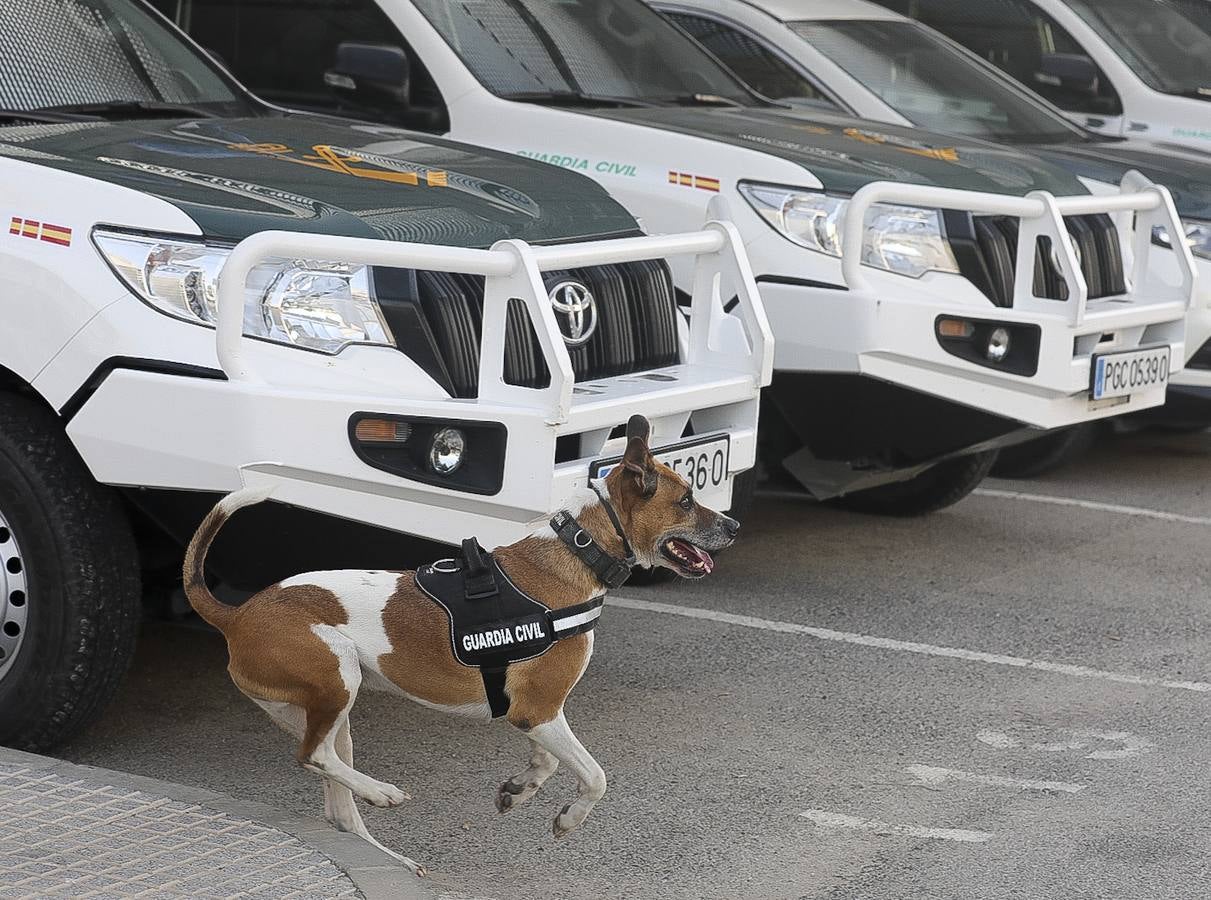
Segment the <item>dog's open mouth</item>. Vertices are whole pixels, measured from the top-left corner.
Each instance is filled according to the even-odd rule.
[[[671,538],[665,542],[661,548],[661,552],[664,558],[672,563],[676,571],[684,577],[693,578],[699,578],[711,573],[715,564],[713,559],[709,553],[687,541],[679,538]]]

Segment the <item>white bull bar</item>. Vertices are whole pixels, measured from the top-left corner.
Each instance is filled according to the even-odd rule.
[[[773,338],[739,234],[730,222],[711,219],[699,232],[540,246],[516,240],[500,241],[489,250],[471,249],[305,233],[267,231],[248,237],[234,248],[222,271],[217,288],[216,340],[219,363],[231,381],[268,383],[255,358],[255,342],[244,335],[245,284],[252,270],[267,259],[280,257],[485,276],[478,403],[529,408],[551,426],[567,423],[572,412],[575,381],[572,364],[542,278],[546,271],[691,255],[697,257],[685,367],[751,376],[754,391],[770,383],[773,369]],[[507,305],[514,297],[524,302],[552,379],[548,387],[537,389],[508,385],[504,379]],[[726,282],[735,292],[738,303],[727,313],[720,285]],[[643,395],[631,393],[626,402],[643,413]],[[737,352],[736,329],[741,329],[749,352]],[[718,203],[709,210],[714,217],[726,209]],[[731,330],[730,341],[720,333]]]
[[[759,390],[773,378],[773,338],[738,231],[728,222],[709,221],[700,232],[536,247],[519,241],[502,241],[488,251],[310,234],[267,232],[248,237],[232,251],[219,280],[216,338],[219,362],[231,383],[224,385],[221,414],[234,438],[219,448],[247,483],[274,483],[276,500],[452,543],[474,532],[490,547],[518,539],[529,523],[562,503],[587,477],[591,461],[620,454],[625,440],[610,435],[635,412],[650,418],[655,448],[679,442],[692,415],[695,436],[728,435],[731,449],[727,471],[731,477],[755,464]],[[434,383],[419,391],[351,391],[340,373],[357,369],[360,349],[355,344],[333,357],[330,369],[302,384],[277,370],[284,348],[243,335],[246,283],[251,270],[269,257],[482,275],[485,283],[478,394],[475,399],[447,397]],[[691,324],[681,336],[681,364],[578,383],[542,275],[543,271],[664,258],[677,254],[696,258]],[[502,425],[508,435],[500,490],[491,494],[469,492],[453,485],[419,481],[370,468],[351,451],[347,430],[351,415],[357,412]],[[514,297],[525,304],[550,375],[550,386],[536,389],[507,384],[504,379],[506,312]],[[577,458],[558,457],[558,438],[577,436]]]
[[[873,205],[881,203],[966,211],[978,215],[1004,215],[1021,219],[1017,251],[1013,311],[1047,314],[1078,328],[1085,323],[1089,304],[1089,289],[1065,223],[1063,217],[1104,213],[1116,216],[1123,233],[1132,233],[1126,294],[1113,298],[1119,311],[1138,313],[1140,307],[1181,303],[1188,311],[1194,303],[1197,274],[1192,253],[1183,241],[1174,241],[1174,250],[1181,281],[1176,286],[1161,279],[1152,263],[1154,251],[1170,249],[1153,246],[1153,228],[1165,227],[1172,236],[1185,233],[1169,191],[1133,170],[1125,176],[1118,195],[1086,195],[1059,197],[1038,190],[1023,197],[884,182],[871,183],[855,193],[845,213],[842,239],[842,266],[845,283],[851,291],[871,291],[862,259],[866,215]],[[1040,297],[1033,294],[1034,270],[1039,236],[1049,238],[1070,294],[1065,302]]]

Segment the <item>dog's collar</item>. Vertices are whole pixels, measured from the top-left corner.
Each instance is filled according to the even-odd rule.
[[[570,512],[562,510],[551,519],[550,524],[555,533],[563,542],[594,574],[600,583],[609,590],[619,587],[627,581],[636,562],[635,553],[622,527],[616,512],[608,498],[590,481],[589,485],[597,495],[613,527],[622,542],[625,559],[619,559],[606,552],[578,522]]]

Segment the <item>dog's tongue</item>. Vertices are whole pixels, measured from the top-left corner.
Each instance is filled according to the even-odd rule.
[[[713,559],[709,553],[687,542],[677,539],[673,539],[679,551],[692,561],[697,561],[701,563],[704,570],[707,574],[713,573],[714,563]]]

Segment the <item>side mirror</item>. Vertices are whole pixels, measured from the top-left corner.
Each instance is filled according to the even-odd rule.
[[[379,106],[398,106],[407,104],[410,81],[410,63],[404,50],[399,46],[354,42],[342,42],[337,48],[335,64],[324,75],[325,84],[345,98],[360,105]]]
[[[1100,83],[1100,70],[1091,58],[1082,54],[1068,54],[1055,53],[1043,55],[1039,69],[1033,74],[1037,85],[1085,96],[1095,96],[1099,93]]]

